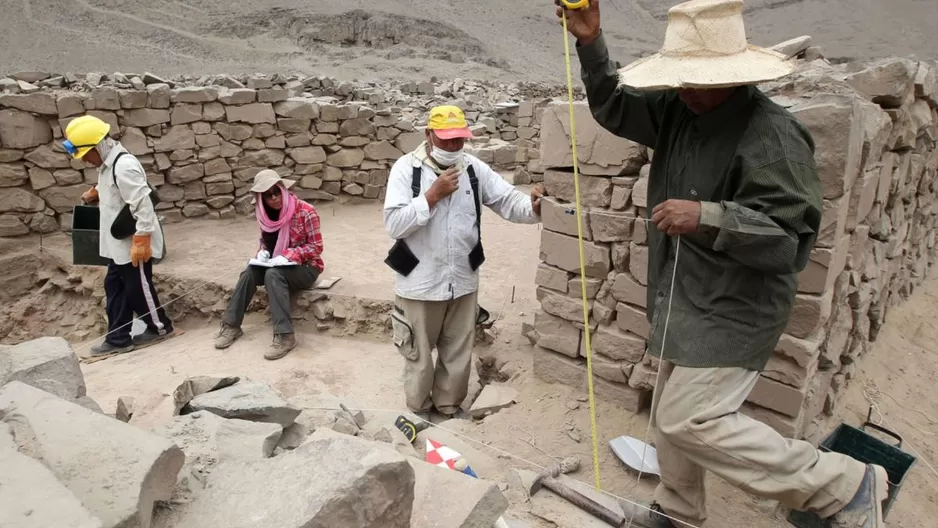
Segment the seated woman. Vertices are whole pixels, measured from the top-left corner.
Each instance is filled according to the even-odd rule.
[[[215,348],[222,349],[229,347],[243,334],[241,327],[245,312],[259,285],[264,285],[267,292],[274,334],[273,341],[263,357],[270,360],[282,358],[296,346],[290,311],[290,292],[312,288],[325,267],[322,258],[323,242],[320,232],[320,219],[313,206],[299,199],[288,190],[295,182],[282,179],[276,171],[267,169],[259,172],[250,191],[256,194],[256,217],[261,231],[260,248],[256,258],[274,267],[250,265],[242,272],[222,321],[221,328],[215,342]]]

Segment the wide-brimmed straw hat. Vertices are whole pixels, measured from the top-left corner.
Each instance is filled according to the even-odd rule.
[[[283,179],[275,170],[269,169],[265,169],[258,172],[255,176],[251,192],[260,193],[266,192],[269,189],[278,183],[282,183],[287,190],[296,183],[292,180]]]
[[[754,84],[779,78],[792,73],[796,66],[780,53],[748,44],[742,15],[743,0],[691,0],[672,7],[668,13],[669,21],[663,46],[657,54],[636,61],[619,70],[619,84],[642,90],[657,90],[679,88],[715,88]]]

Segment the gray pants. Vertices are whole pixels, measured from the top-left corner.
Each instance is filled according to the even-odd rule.
[[[290,292],[309,289],[315,284],[320,272],[311,266],[299,265],[297,266],[269,268],[248,266],[242,273],[236,286],[223,319],[224,324],[237,328],[241,326],[246,311],[259,285],[264,286],[267,293],[274,334],[286,334],[293,333],[290,305]]]

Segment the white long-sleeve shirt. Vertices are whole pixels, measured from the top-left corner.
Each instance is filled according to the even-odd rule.
[[[434,171],[419,161],[411,152],[396,161],[390,172],[383,212],[385,226],[392,240],[403,239],[420,262],[408,276],[396,274],[395,294],[408,299],[432,301],[451,300],[478,290],[478,272],[471,269],[468,257],[478,240],[475,208],[468,173],[465,169],[459,176],[457,191],[441,200],[431,209],[424,194],[438,177]],[[508,221],[529,224],[540,222],[540,217],[534,213],[530,197],[514,188],[491,169],[488,165],[472,155],[465,154],[465,163],[473,165],[479,184],[480,202]],[[414,199],[412,190],[412,175],[414,166],[422,166],[421,193]]]
[[[122,156],[117,163],[117,185],[114,184],[114,161],[119,153],[128,151],[118,143],[111,149],[99,170],[97,189],[99,200],[100,223],[99,250],[100,256],[111,259],[118,265],[131,263],[130,254],[133,236],[119,240],[110,235],[110,226],[125,204],[129,204],[136,221],[136,234],[151,234],[151,242],[152,258],[161,258],[163,254],[163,236],[156,213],[149,198],[150,189],[147,184],[146,174],[138,159],[129,153]]]

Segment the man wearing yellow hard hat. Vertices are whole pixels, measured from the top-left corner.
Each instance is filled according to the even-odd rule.
[[[540,222],[540,199],[545,193],[542,185],[536,185],[529,195],[516,189],[478,158],[464,151],[464,143],[473,136],[460,107],[446,105],[431,109],[426,130],[426,141],[396,161],[390,172],[384,208],[384,222],[389,235],[396,241],[385,262],[396,271],[395,304],[392,316],[394,345],[405,359],[404,380],[407,407],[421,419],[430,420],[430,410],[435,409],[444,419],[456,416],[467,394],[472,352],[480,309],[477,303],[478,271],[485,259],[481,241],[481,205],[485,205],[509,222],[533,224]],[[430,352],[436,347],[438,359],[435,365]]]
[[[173,334],[173,326],[162,307],[152,281],[152,259],[163,257],[163,237],[144,169],[138,160],[117,141],[109,137],[110,125],[94,116],[87,115],[71,120],[65,131],[66,140],[61,144],[68,154],[99,169],[98,184],[82,195],[82,201],[87,204],[98,202],[100,217],[99,254],[109,260],[105,284],[107,303],[108,332],[103,343],[92,347],[92,355],[104,355],[125,352],[160,341]],[[131,338],[131,328],[135,312],[147,325],[145,333]]]

